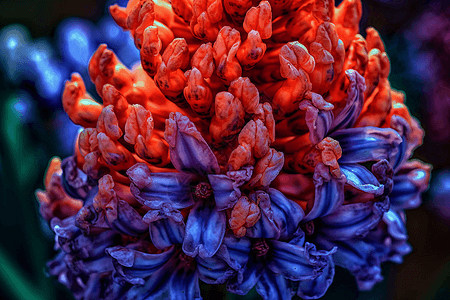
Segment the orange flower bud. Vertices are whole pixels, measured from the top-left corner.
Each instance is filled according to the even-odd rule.
[[[83,81],[81,77],[78,73],[73,73],[70,81],[66,81],[62,99],[63,108],[73,123],[86,127],[94,127],[101,112],[103,107],[92,98],[87,92]]]
[[[336,26],[336,30],[338,34],[340,39],[343,41],[345,49],[347,49],[353,40],[355,35],[359,33],[359,25],[362,15],[362,5],[360,0],[345,0],[335,9],[335,13],[332,21]]]

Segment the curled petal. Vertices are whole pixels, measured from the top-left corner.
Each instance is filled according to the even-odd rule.
[[[393,175],[394,173],[392,167],[387,160],[381,160],[376,163],[372,165],[371,169],[373,174],[382,185],[383,183],[384,189],[383,195],[387,196],[391,194],[393,187]]]
[[[333,122],[329,131],[330,134],[340,129],[350,128],[354,125],[360,114],[364,103],[364,92],[366,88],[364,78],[357,72],[353,70],[346,70],[345,74],[350,83],[347,89],[347,101],[345,106],[341,112],[334,118]]]
[[[256,290],[259,295],[265,300],[273,299],[274,300],[291,299],[294,294],[287,279],[283,275],[274,273],[269,271],[265,271],[267,272],[263,272],[256,284]]]
[[[389,208],[389,198],[385,198],[383,202],[372,202],[348,204],[340,206],[333,214],[321,218],[321,222],[323,225],[320,230],[321,234],[328,236],[329,239],[336,240],[346,240],[354,238],[360,238],[366,236],[368,232],[376,226],[380,221],[384,214]]]
[[[294,281],[312,280],[318,277],[328,265],[328,257],[336,252],[336,247],[329,251],[317,250],[315,245],[307,242],[305,243],[304,247],[289,243],[274,240],[270,242],[271,251],[267,261],[267,265],[273,272]]]
[[[188,255],[194,257],[198,254],[202,258],[212,257],[218,250],[222,242],[226,228],[226,213],[217,209],[213,203],[204,202],[204,203],[198,201],[191,210],[188,217],[185,236],[183,243],[183,251]]]
[[[323,164],[329,167],[332,175],[339,178],[341,174],[339,165],[337,161],[342,155],[342,150],[338,142],[330,137],[327,137],[315,146],[320,151],[321,157]]]
[[[158,299],[179,300],[201,300],[200,294],[200,290],[198,282],[198,275],[195,269],[185,260],[181,260],[180,253],[177,251],[167,262],[148,278],[145,281],[144,285],[140,286],[134,285],[125,295],[124,299],[134,299],[139,300],[150,299],[154,300]]]
[[[377,178],[363,166],[356,164],[345,164],[341,166],[341,170],[345,176],[347,184],[348,184],[357,189],[366,193],[370,193],[376,196],[380,196],[384,191],[384,186],[378,182]]]
[[[418,207],[421,203],[421,194],[427,190],[429,183],[431,171],[431,165],[423,163],[417,160],[413,160],[404,164],[393,178],[394,184],[393,189],[389,197],[390,198],[392,207],[396,209],[410,209]]]
[[[162,54],[162,59],[165,63],[168,71],[175,71],[178,69],[185,69],[189,62],[189,55],[187,41],[183,38],[176,38],[171,42],[165,50],[163,56]]]
[[[166,128],[164,136],[170,147],[170,155],[172,163],[178,171],[201,175],[214,174],[218,174],[220,170],[217,160],[215,156],[202,136],[193,123],[186,117],[177,112],[178,113],[171,113],[168,120],[166,120]]]
[[[134,197],[141,203],[153,209],[160,209],[168,205],[176,209],[187,208],[193,204],[193,200],[191,194],[191,185],[195,178],[195,176],[183,173],[150,173],[150,171],[146,165],[141,163],[142,164],[136,164],[126,172],[131,181],[130,189]]]
[[[238,199],[242,195],[235,181],[231,180],[228,176],[222,175],[208,175],[208,180],[210,183],[213,192],[216,205],[216,209],[221,210],[232,208]]]
[[[320,298],[325,294],[332,283],[334,278],[335,272],[335,267],[333,258],[331,255],[327,257],[327,265],[324,269],[321,275],[314,279],[309,281],[301,281],[298,286],[297,295],[303,299],[316,299]]]
[[[302,222],[306,222],[317,218],[326,216],[334,212],[344,201],[344,192],[345,176],[336,177],[332,176],[328,168],[320,162],[315,168],[313,179],[314,180],[315,192],[313,204],[307,203],[310,210]]]
[[[82,201],[74,199],[66,194],[65,190],[69,190],[64,187],[64,174],[61,175],[61,161],[58,157],[54,157],[50,162],[46,171],[45,186],[46,191],[37,190],[35,194],[40,206],[40,212],[43,218],[47,221],[49,221],[55,217],[62,219],[65,219],[76,214],[77,212],[83,205]],[[95,192],[95,188],[93,188],[91,192]]]
[[[249,259],[249,254],[251,250],[251,243],[250,239],[246,237],[238,238],[233,234],[229,233],[224,235],[223,244],[226,248],[229,258],[233,265],[235,269],[242,269],[246,264]]]
[[[243,272],[241,276],[237,276],[229,280],[227,284],[227,290],[235,294],[241,295],[245,295],[256,285],[263,273],[265,273],[265,267],[254,255],[250,255],[247,263],[244,268]]]
[[[105,44],[101,44],[90,59],[88,69],[91,80],[95,85],[98,94],[102,97],[103,87],[106,84],[110,84],[117,88],[120,93],[124,94],[133,86],[133,80],[131,72],[122,64],[113,51],[109,50]]]
[[[241,40],[239,31],[228,26],[224,26],[220,31],[215,42],[213,46],[214,54],[214,58],[217,64],[223,56],[228,54],[233,47],[239,47]]]
[[[403,256],[410,253],[412,250],[411,246],[407,242],[408,236],[404,216],[402,213],[399,213],[394,210],[390,210],[384,214],[383,218],[383,222],[386,224],[388,237],[385,241],[390,238],[392,242],[389,253],[384,257],[382,257],[382,261],[391,261],[395,263],[403,263]]]
[[[121,246],[114,246],[105,250],[108,255],[113,259],[115,269],[121,278],[130,283],[136,285],[142,285],[146,282],[144,279],[149,277],[163,266],[170,258],[174,253],[174,249],[173,247],[164,252],[157,254],[152,254],[139,251]]]
[[[98,181],[98,192],[96,196],[94,197],[93,201],[93,205],[96,210],[98,212],[106,208],[110,201],[117,197],[116,193],[113,188],[115,187],[114,181],[111,175],[108,174],[104,176]]]
[[[61,164],[62,174],[61,179],[64,190],[66,194],[75,199],[80,199],[85,200],[88,196],[89,192],[92,188],[89,180],[86,174],[81,171],[77,166],[77,161],[76,156],[72,156],[63,160],[60,164]]]
[[[149,225],[150,238],[154,246],[158,249],[163,250],[173,245],[182,244],[184,238],[185,230],[185,225],[183,220],[178,220],[169,216],[155,221],[149,222],[151,221],[145,215],[143,220],[150,224]]]
[[[359,239],[348,240],[344,241],[330,241],[327,237],[317,236],[314,242],[322,248],[328,248],[337,246],[337,250],[333,257],[336,265],[345,268],[351,272],[356,278],[357,285],[360,290],[370,290],[378,282],[383,280],[381,273],[380,261],[376,254],[376,250],[374,246]]]
[[[360,128],[353,128],[340,130],[330,135],[332,138],[338,141],[342,149],[342,156],[339,160],[339,164],[346,163],[358,163],[386,159],[393,165],[397,156],[398,148],[402,141],[401,137],[396,131],[389,129],[385,129],[373,127],[364,127]]]
[[[230,259],[230,255],[226,246],[222,245],[214,256],[210,258],[206,258],[196,257],[197,268],[199,274],[199,278],[206,283],[211,284],[221,284],[226,282],[230,278],[238,272],[234,268],[238,267]]]
[[[105,208],[106,221],[111,228],[123,234],[131,236],[138,236],[148,231],[148,226],[142,219],[141,215],[125,201],[117,198],[115,198],[107,204]]]
[[[306,100],[300,102],[299,107],[302,110],[306,111],[305,118],[306,124],[309,130],[309,138],[312,144],[318,144],[324,139],[328,132],[332,124],[334,117],[332,110],[328,107],[334,108],[332,105],[327,102],[325,102],[321,96],[315,93],[311,93],[312,95],[312,101]],[[323,102],[330,104],[324,106],[318,107],[314,106],[317,102],[321,103],[323,100]],[[321,101],[315,101],[315,98],[321,98]]]
[[[263,238],[286,239],[293,236],[297,229],[299,223],[305,215],[303,210],[299,205],[285,197],[282,193],[275,189],[269,188],[267,193],[260,191],[257,194],[261,211],[261,217],[253,227],[247,228],[247,236],[251,238]]]

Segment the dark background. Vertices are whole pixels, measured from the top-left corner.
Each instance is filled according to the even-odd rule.
[[[427,133],[423,146],[415,152],[415,157],[434,165],[432,187],[424,196],[424,204],[418,209],[407,211],[407,225],[413,252],[407,256],[402,265],[383,264],[384,281],[376,285],[371,292],[358,292],[353,277],[344,270],[338,268],[333,284],[323,299],[443,299],[450,299],[450,253],[449,248],[450,204],[446,203],[450,190],[450,175],[446,171],[450,165],[450,115],[450,80],[448,59],[450,51],[450,30],[448,9],[438,2],[398,0],[372,1],[363,2],[362,35],[366,27],[373,26],[379,31],[386,45],[392,65],[390,79],[392,87],[406,92],[407,103],[413,115],[420,120]],[[71,299],[70,294],[53,278],[47,278],[44,274],[45,262],[53,256],[53,236],[39,218],[38,208],[34,193],[37,188],[43,188],[43,175],[49,159],[53,156],[65,157],[71,154],[70,147],[61,147],[61,138],[71,140],[74,134],[68,132],[66,137],[57,132],[58,124],[55,108],[37,95],[32,82],[8,82],[5,75],[0,72],[0,295],[3,299]],[[97,22],[106,12],[105,1],[74,0],[8,1],[0,0],[0,27],[15,23],[23,24],[28,28],[33,38],[47,37],[51,41],[54,36],[57,25],[68,17],[78,17]],[[29,116],[25,119],[17,115],[11,106],[20,89],[28,91],[34,99],[31,104]],[[224,292],[223,287],[208,288],[202,285],[204,299],[220,295],[227,299],[244,299]],[[61,111],[61,104],[56,106]]]

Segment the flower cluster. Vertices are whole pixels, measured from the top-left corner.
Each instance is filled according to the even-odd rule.
[[[407,241],[404,210],[419,206],[421,193],[428,187],[430,166],[410,158],[414,149],[422,143],[423,131],[404,105],[404,94],[391,88],[388,78],[391,66],[382,41],[376,29],[368,28],[365,38],[357,32],[362,10],[360,1],[345,0],[337,7],[328,0],[291,1],[175,0],[170,3],[160,0],[130,0],[126,8],[112,5],[110,12],[117,24],[132,34],[142,62],[129,70],[105,44],[100,45],[90,60],[88,70],[102,103],[97,102],[87,92],[81,76],[76,73],[66,82],[62,100],[64,109],[73,122],[85,128],[78,135],[74,155],[63,160],[52,159],[46,177],[46,191],[37,191],[42,213],[55,233],[59,255],[48,264],[48,272],[69,288],[77,299],[200,299],[199,279],[208,284],[226,284],[228,291],[245,296],[252,287],[265,299],[290,299],[295,294],[308,300],[323,296],[333,280],[335,265],[346,268],[354,275],[360,290],[367,290],[381,280],[380,263],[387,261],[399,263],[411,249]]]

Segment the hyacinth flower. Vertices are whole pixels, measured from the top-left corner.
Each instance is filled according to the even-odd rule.
[[[404,210],[417,207],[429,181],[430,166],[410,158],[415,148],[422,143],[423,131],[407,109],[403,93],[392,89],[388,80],[390,65],[383,42],[375,29],[369,27],[365,38],[358,33],[362,10],[360,1],[343,1],[336,9],[333,1],[240,2],[226,1],[176,1],[132,0],[124,7],[114,5],[110,7],[111,16],[123,30],[130,32],[142,62],[129,69],[106,44],[100,45],[89,60],[88,71],[101,102],[88,92],[81,76],[75,72],[65,86],[62,99],[64,110],[74,123],[84,128],[78,135],[73,156],[50,163],[46,177],[46,191],[37,192],[42,214],[56,234],[59,253],[48,265],[48,272],[69,288],[77,299],[201,299],[200,281],[209,284],[224,284],[229,292],[245,295],[253,288],[265,299],[289,299],[295,295],[308,299],[322,298],[333,281],[335,265],[346,268],[355,276],[359,289],[368,290],[381,280],[380,263],[387,261],[399,263],[411,249],[407,241]]]

